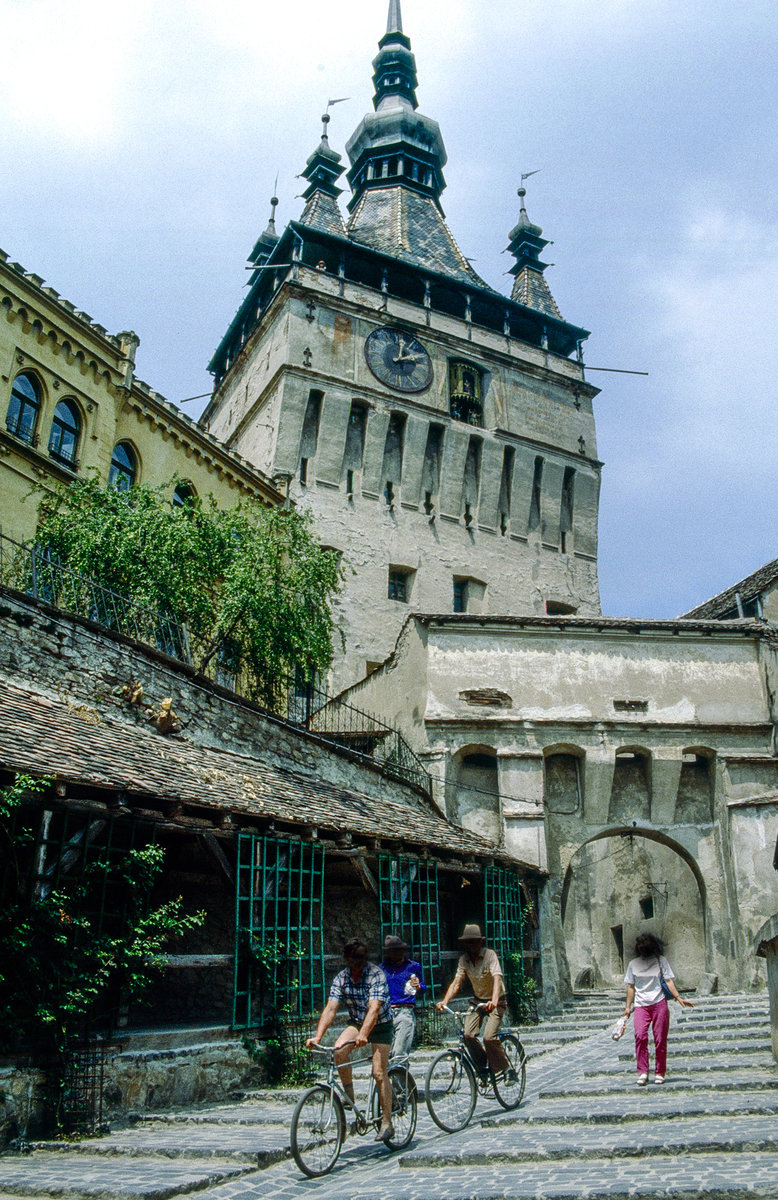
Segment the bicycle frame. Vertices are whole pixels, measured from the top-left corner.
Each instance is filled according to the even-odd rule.
[[[347,1060],[339,1065],[335,1061],[335,1047],[326,1047],[319,1045],[312,1048],[312,1053],[327,1057],[327,1067],[326,1086],[330,1094],[330,1113],[332,1113],[333,1097],[337,1096],[346,1111],[353,1112],[357,1122],[357,1132],[362,1136],[370,1127],[377,1128],[381,1122],[380,1117],[372,1118],[368,1115],[374,1111],[374,1101],[377,1089],[376,1081],[372,1073],[372,1057],[366,1057],[353,1061]],[[340,1077],[339,1068],[347,1065],[353,1069],[369,1065],[371,1069],[371,1077],[364,1109],[360,1107],[356,1100],[352,1101],[346,1092]],[[404,1068],[409,1074],[409,1059],[407,1055],[388,1059],[387,1070],[399,1067]],[[343,1043],[340,1049],[353,1043]]]
[[[466,1060],[471,1067],[478,1083],[488,1086],[491,1076],[491,1068],[487,1067],[486,1071],[475,1062],[465,1037],[464,1027],[466,1015],[473,1011],[486,1012],[487,1008],[485,1003],[470,1005],[467,1013],[459,1012],[444,1005],[443,1011],[455,1017],[458,1025],[458,1050]],[[503,1041],[511,1031],[500,1029],[497,1036],[499,1041]]]

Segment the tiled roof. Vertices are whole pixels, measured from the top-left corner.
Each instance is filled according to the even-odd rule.
[[[109,717],[87,707],[4,681],[0,691],[0,767],[41,776],[55,774],[59,780],[146,797],[156,796],[209,810],[315,827],[322,832],[349,832],[358,837],[386,838],[470,858],[477,854],[507,861],[509,857],[473,833],[446,821],[431,811],[345,789],[257,757],[201,746],[179,736],[163,736],[152,730]]]
[[[482,289],[493,290],[478,276],[462,253],[433,199],[401,186],[366,190],[360,199],[349,222],[348,233],[353,240],[405,260],[419,267],[428,269]]]
[[[563,320],[562,315],[551,293],[544,276],[535,270],[525,268],[517,275],[512,292],[512,299],[517,302],[558,319]]]
[[[737,594],[745,604],[763,593],[778,582],[778,558],[769,562],[753,573],[707,601],[683,614],[682,618],[713,619],[737,609]]]
[[[318,189],[309,199],[300,218],[300,224],[323,230],[328,233],[342,237],[346,237],[344,222],[336,199]]]

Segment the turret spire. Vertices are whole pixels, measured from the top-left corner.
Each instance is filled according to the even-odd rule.
[[[329,146],[328,129],[331,118],[328,111],[322,115],[322,132],[319,146],[309,158],[302,174],[308,185],[302,195],[307,204],[300,219],[301,223],[321,228],[340,235],[345,233],[342,217],[338,205],[338,198],[342,191],[337,182],[344,171],[341,156]]]
[[[530,221],[525,204],[526,191],[523,181],[527,176],[523,176],[522,186],[517,190],[520,201],[520,214],[518,224],[510,233],[509,251],[517,261],[510,271],[515,277],[512,293],[513,300],[551,316],[561,319],[561,315],[543,274],[548,265],[540,259],[540,255],[549,242],[542,237],[542,229]]]

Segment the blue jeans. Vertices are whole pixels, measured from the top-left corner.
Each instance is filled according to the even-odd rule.
[[[415,1030],[415,1015],[414,1006],[408,1006],[396,1006],[392,1008],[394,1030],[391,1051],[391,1057],[410,1056]]]

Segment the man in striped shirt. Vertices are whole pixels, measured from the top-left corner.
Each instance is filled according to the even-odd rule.
[[[318,1043],[332,1024],[341,1002],[345,1002],[351,1021],[335,1042],[335,1060],[338,1064],[343,1087],[353,1104],[355,1098],[352,1071],[348,1061],[352,1045],[356,1048],[370,1043],[372,1047],[372,1070],[381,1102],[382,1122],[375,1141],[387,1141],[395,1135],[391,1120],[392,1091],[387,1072],[393,1029],[391,1003],[385,975],[381,968],[369,962],[367,946],[357,938],[344,944],[343,953],[347,965],[333,980],[328,1001],[321,1015],[315,1036],[307,1041],[308,1047]]]

